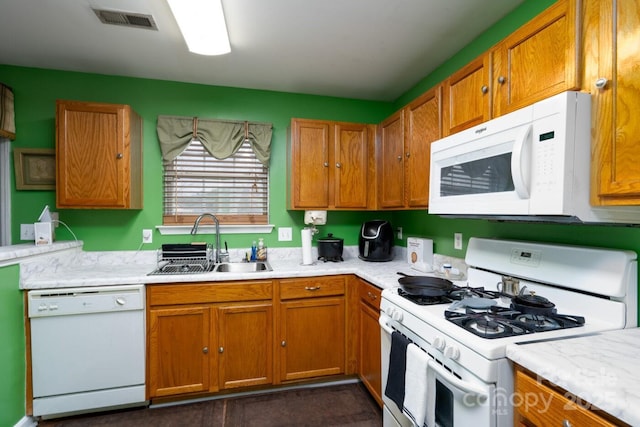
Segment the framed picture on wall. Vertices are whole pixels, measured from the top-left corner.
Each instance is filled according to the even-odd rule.
[[[55,190],[56,169],[55,160],[55,149],[20,148],[14,149],[14,162],[16,185],[16,190]]]

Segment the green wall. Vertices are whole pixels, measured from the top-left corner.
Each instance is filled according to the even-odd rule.
[[[19,288],[19,266],[0,267],[0,343],[0,377],[2,381],[0,388],[0,426],[12,426],[25,415],[25,335],[23,319],[23,296]]]

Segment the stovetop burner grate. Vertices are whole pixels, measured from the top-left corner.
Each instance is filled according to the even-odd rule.
[[[438,296],[426,296],[411,294],[398,287],[398,295],[399,295],[419,305],[431,305],[453,303],[451,302],[461,300],[466,297],[473,297],[493,299],[500,297],[500,292],[487,290],[482,287],[462,287],[455,285],[444,295]]]

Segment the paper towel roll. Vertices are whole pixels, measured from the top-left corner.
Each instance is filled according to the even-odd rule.
[[[312,256],[312,230],[309,228],[304,228],[301,230],[302,248],[302,265],[309,265],[313,263]]]

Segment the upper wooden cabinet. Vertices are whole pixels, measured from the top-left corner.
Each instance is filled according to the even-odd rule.
[[[640,121],[634,119],[640,109],[640,74],[638,70],[638,29],[640,25],[640,0],[585,0],[583,4],[584,22],[583,31],[584,53],[584,89],[592,94],[592,131],[593,143],[591,173],[591,204],[596,206],[609,205],[640,205]]]
[[[560,0],[500,42],[491,52],[492,61],[493,117],[500,116],[556,94],[569,90],[579,89],[580,85],[578,67],[579,41],[577,31],[580,27],[578,23],[579,13],[576,0]]]
[[[365,209],[369,207],[371,162],[370,158],[373,154],[373,129],[372,125],[314,120],[292,119],[288,149],[288,204],[290,209]]]
[[[447,136],[489,120],[491,116],[491,99],[490,86],[491,82],[490,67],[490,54],[484,54],[452,75],[443,82],[443,99],[442,118],[443,136]]]
[[[501,41],[490,50],[472,61],[443,82],[443,136],[447,136],[518,109],[564,91],[580,89],[579,56],[580,40],[577,33],[580,16],[576,0],[560,0]]]
[[[429,195],[430,147],[431,143],[441,137],[441,86],[437,86],[422,95],[381,123],[379,130],[377,154],[378,160],[378,207],[387,209],[402,208],[427,208]]]
[[[142,120],[128,105],[123,105],[68,101],[58,101],[56,119],[56,151],[57,173],[56,186],[57,208],[142,209]]]

